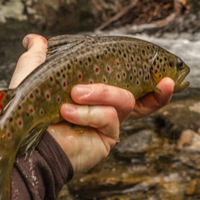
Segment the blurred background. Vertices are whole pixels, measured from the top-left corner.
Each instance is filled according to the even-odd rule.
[[[71,183],[65,186],[60,194],[59,200],[73,200],[77,199],[90,200],[104,199],[109,200],[191,200],[200,199],[200,83],[200,0],[194,0],[80,0],[0,0],[0,88],[7,87],[19,56],[25,51],[21,43],[24,36],[29,33],[35,33],[40,34],[47,38],[57,35],[66,34],[111,35],[129,35],[155,43],[180,56],[190,67],[191,71],[187,79],[190,83],[190,87],[180,94],[174,95],[171,103],[153,115],[137,120],[129,119],[121,125],[121,142],[114,149],[108,158],[93,169],[87,173],[76,176]]]

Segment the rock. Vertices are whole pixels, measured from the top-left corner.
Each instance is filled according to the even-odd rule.
[[[200,135],[194,131],[189,129],[187,129],[182,132],[177,144],[177,148],[178,150],[194,152],[200,152]]]
[[[4,23],[7,22],[7,19],[15,19],[20,21],[25,20],[27,20],[27,16],[25,15],[24,14],[24,4],[19,0],[10,0],[12,1],[5,2],[5,4],[0,3],[0,23]]]
[[[115,151],[117,155],[123,158],[132,158],[138,154],[141,154],[149,151],[153,149],[154,148],[159,147],[161,142],[156,135],[155,131],[143,129],[145,130],[143,130],[139,131],[129,136],[120,143],[115,147]]]

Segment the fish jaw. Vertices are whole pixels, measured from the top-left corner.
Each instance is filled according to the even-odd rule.
[[[176,80],[174,90],[175,93],[180,92],[182,91],[190,85],[190,84],[189,82],[184,80],[189,73],[190,72],[190,68],[188,67],[185,68],[185,69],[178,79]]]

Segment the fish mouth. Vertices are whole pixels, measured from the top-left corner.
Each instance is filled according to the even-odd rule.
[[[190,84],[189,82],[184,80],[187,75],[189,74],[190,70],[190,69],[191,68],[187,67],[180,76],[175,83],[174,92],[180,92],[182,91],[190,85]]]

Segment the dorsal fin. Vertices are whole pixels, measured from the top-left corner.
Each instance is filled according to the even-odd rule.
[[[60,54],[64,51],[69,51],[75,47],[82,43],[86,40],[87,36],[79,35],[60,35],[62,36],[57,36],[53,37],[48,40],[48,46],[47,59],[48,59],[55,56],[56,55]]]
[[[11,101],[15,95],[16,92],[15,91],[17,90],[13,89],[2,89],[4,90],[0,90],[0,116],[4,114],[6,109],[7,109],[11,102]]]

